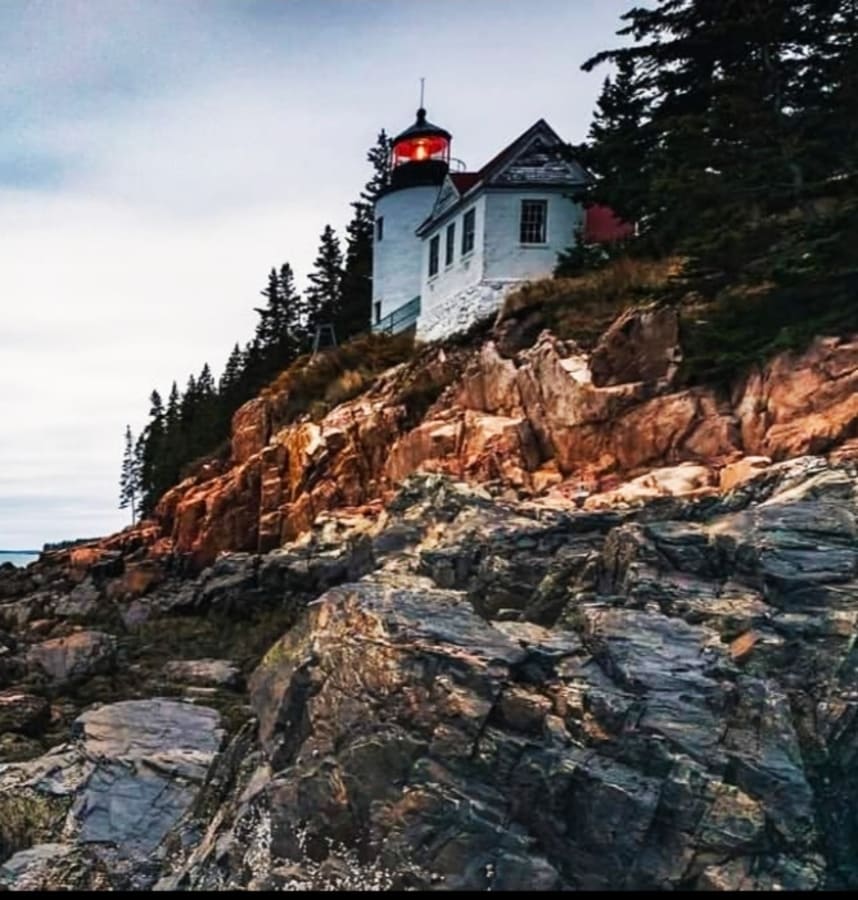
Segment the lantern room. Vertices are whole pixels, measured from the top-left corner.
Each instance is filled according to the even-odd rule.
[[[434,161],[449,163],[451,134],[445,130],[428,122],[425,108],[420,108],[417,112],[417,119],[413,125],[394,138],[391,163],[393,168],[408,163]]]
[[[426,183],[440,184],[449,167],[451,136],[449,132],[427,121],[425,109],[419,108],[414,124],[394,138],[392,143],[391,164],[392,174],[391,181],[393,188]]]

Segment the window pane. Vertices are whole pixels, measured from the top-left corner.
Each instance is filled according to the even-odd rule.
[[[445,265],[449,266],[453,263],[454,257],[455,231],[455,222],[447,227],[446,238]]]
[[[473,250],[475,241],[475,210],[471,209],[464,215],[463,222],[462,247],[462,254],[465,255]]]
[[[437,274],[439,266],[439,256],[440,236],[436,235],[430,240],[429,251],[429,275],[430,277]]]
[[[520,243],[525,244],[542,244],[546,242],[547,201],[541,200],[523,200],[521,208],[520,231]]]

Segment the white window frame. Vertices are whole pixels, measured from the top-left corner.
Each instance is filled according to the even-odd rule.
[[[548,236],[548,200],[544,198],[522,198],[520,202],[520,211],[518,224],[519,234],[519,245],[523,247],[544,247],[549,243]],[[542,219],[541,223],[542,239],[541,241],[523,239],[524,233],[526,227],[533,227],[539,223],[532,221],[525,222],[525,210],[528,205],[542,209]]]
[[[449,268],[454,264],[455,258],[456,221],[455,220],[446,226],[445,235],[445,268]]]
[[[428,275],[429,280],[436,278],[440,270],[440,232],[430,238],[429,242]],[[433,261],[434,263],[434,271],[433,268]]]
[[[463,214],[461,253],[463,259],[473,253],[476,245],[476,207],[472,207]],[[470,215],[473,225],[471,232],[470,230],[471,245],[467,250],[465,247],[465,241],[466,237],[469,233],[467,227],[467,222]]]

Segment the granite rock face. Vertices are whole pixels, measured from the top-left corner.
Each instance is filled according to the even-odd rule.
[[[76,631],[65,637],[55,638],[35,644],[28,651],[28,662],[32,667],[40,669],[51,679],[59,682],[77,680],[102,672],[109,672],[115,665],[115,639],[111,635],[98,631]]]
[[[545,332],[523,347],[429,348],[423,359],[444,373],[446,389],[417,413],[403,402],[415,372],[401,366],[321,420],[278,426],[268,401],[259,399],[238,412],[230,462],[213,465],[165,496],[154,521],[95,544],[47,556],[24,572],[0,571],[0,885],[13,888],[490,889],[848,889],[858,887],[858,778],[853,764],[858,746],[858,444],[854,439],[858,344],[828,338],[745,376],[727,394],[676,385],[675,323],[664,310],[624,314],[590,354]]]
[[[738,378],[727,392],[705,386],[683,387],[675,382],[682,355],[676,310],[664,306],[626,310],[610,327],[590,353],[545,331],[523,349],[506,351],[499,334],[466,351],[439,348],[424,353],[408,372],[401,366],[384,374],[369,391],[333,409],[318,422],[300,421],[277,427],[272,411],[275,399],[256,398],[237,411],[233,422],[231,464],[212,467],[167,492],[155,513],[160,552],[175,549],[205,566],[221,551],[266,551],[305,532],[321,512],[372,507],[378,509],[413,472],[440,472],[476,485],[489,483],[530,496],[549,495],[570,505],[582,490],[602,504],[639,503],[658,494],[689,495],[704,486],[718,488],[721,472],[747,458],[780,460],[807,453],[858,453],[850,442],[858,422],[858,340],[821,338],[801,354],[787,353]],[[413,394],[440,376],[449,387],[427,408],[414,409]],[[702,473],[694,480],[658,476],[684,463],[700,467]]]
[[[76,721],[77,739],[31,761],[0,766],[0,842],[5,860],[0,868],[0,883],[15,889],[48,889],[62,887],[137,889],[150,886],[158,870],[159,848],[164,838],[194,800],[223,737],[218,714],[213,710],[163,698],[107,704],[85,713]]]
[[[359,581],[327,590],[268,652],[248,681],[256,722],[237,735],[202,798],[205,818],[186,817],[179,834],[203,833],[198,843],[169,857],[160,887],[543,889],[815,889],[858,885],[853,849],[858,833],[858,781],[851,772],[856,673],[853,645],[858,608],[857,473],[815,457],[770,466],[724,497],[656,501],[638,511],[562,512],[526,503],[504,503],[437,476],[411,481],[373,527],[377,568]]]
[[[213,709],[159,696],[92,707],[75,719],[70,740],[39,756],[0,767],[0,880],[9,887],[169,888],[724,889],[806,889],[857,886],[858,782],[854,774],[856,681],[854,638],[858,614],[858,476],[853,463],[803,457],[745,471],[730,492],[656,498],[640,507],[574,508],[536,499],[503,498],[439,474],[412,477],[380,514],[321,517],[305,540],[263,555],[229,554],[193,580],[174,578],[130,603],[150,625],[232,615],[233,631],[254,611],[288,607],[291,624],[251,669],[214,656],[187,655],[162,666],[167,682],[230,698],[231,739],[223,746],[223,724]],[[9,705],[27,731],[25,710],[11,693]],[[247,672],[246,712],[240,705],[242,682]]]

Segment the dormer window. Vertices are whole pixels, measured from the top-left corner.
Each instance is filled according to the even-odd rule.
[[[547,220],[547,200],[522,200],[521,205],[520,230],[520,244],[546,244]]]

